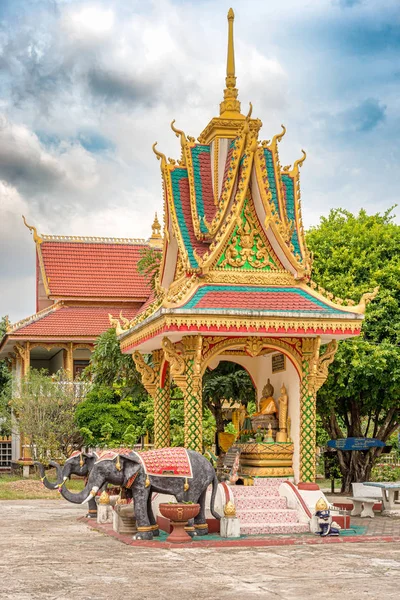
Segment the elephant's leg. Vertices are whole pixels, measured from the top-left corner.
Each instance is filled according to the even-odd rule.
[[[194,519],[189,519],[188,522],[187,527],[186,525],[184,529],[190,537],[194,537],[196,534],[194,523]]]
[[[159,527],[153,512],[152,507],[152,493],[150,493],[148,497],[147,508],[148,515],[150,523],[153,528],[153,535],[155,536],[159,536]]]
[[[201,494],[197,502],[200,504],[200,510],[198,515],[194,519],[194,527],[196,536],[203,536],[208,534],[208,526],[206,520],[205,511],[206,501],[206,497],[207,487]]]
[[[133,537],[133,539],[149,540],[153,540],[153,526],[150,522],[148,512],[148,504],[149,496],[151,496],[151,488],[146,488],[142,486],[138,485],[133,491],[134,508],[137,525],[137,532]]]
[[[87,517],[92,519],[96,519],[97,517],[97,504],[94,498],[91,498],[88,503],[88,512]]]

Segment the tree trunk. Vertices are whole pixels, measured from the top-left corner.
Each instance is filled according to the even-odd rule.
[[[363,483],[366,481],[370,480],[371,472],[374,462],[373,454],[375,449],[371,449],[366,452],[362,451],[345,451],[345,452],[338,450],[338,454],[342,477],[341,493],[352,493],[351,484],[357,482]]]

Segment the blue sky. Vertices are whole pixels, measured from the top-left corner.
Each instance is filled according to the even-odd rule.
[[[147,237],[155,210],[163,211],[159,167],[150,147],[155,140],[168,157],[179,155],[179,143],[168,127],[172,119],[189,134],[197,136],[212,117],[217,115],[224,85],[228,7],[235,9],[235,39],[237,82],[244,113],[252,101],[254,115],[263,121],[262,139],[270,139],[284,123],[288,131],[280,146],[281,164],[291,164],[306,149],[308,157],[301,174],[304,225],[313,225],[333,207],[381,212],[398,202],[400,147],[400,6],[398,0],[275,0],[200,1],[72,0],[0,0],[0,129],[1,281],[0,314],[8,313],[13,321],[34,312],[34,246],[20,216],[24,214],[42,233]]]

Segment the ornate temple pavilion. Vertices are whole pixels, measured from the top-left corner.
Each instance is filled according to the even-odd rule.
[[[311,281],[312,259],[306,245],[301,213],[299,170],[306,157],[305,151],[292,166],[280,167],[278,147],[285,134],[285,127],[269,141],[258,141],[262,122],[252,116],[252,105],[246,116],[242,113],[236,86],[233,33],[233,10],[228,13],[229,27],[226,84],[219,116],[212,118],[196,140],[178,129],[174,120],[170,126],[180,142],[181,153],[177,160],[167,159],[154,143],[153,150],[160,161],[164,196],[164,218],[162,258],[154,295],[145,303],[130,322],[118,324],[122,351],[131,354],[155,403],[155,444],[159,448],[170,444],[169,388],[171,379],[183,390],[185,419],[185,447],[202,451],[202,376],[207,368],[214,368],[220,360],[234,361],[245,367],[251,376],[260,401],[267,379],[277,391],[285,385],[287,418],[273,444],[276,457],[267,473],[277,476],[294,474],[295,481],[314,481],[315,475],[316,393],[325,380],[339,340],[359,335],[367,298],[363,298],[358,306],[334,297]],[[285,448],[278,441],[291,445],[291,466],[279,467],[279,457]],[[153,355],[150,362],[142,357],[145,353]]]

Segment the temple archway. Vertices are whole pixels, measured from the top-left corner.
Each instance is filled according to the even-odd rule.
[[[221,354],[214,354],[208,361],[204,368],[215,366],[221,361],[229,361],[242,366],[249,374],[253,382],[256,392],[257,410],[261,409],[259,403],[263,395],[263,390],[269,379],[274,389],[273,396],[279,413],[278,399],[283,385],[286,389],[288,397],[287,415],[289,420],[289,435],[293,443],[293,469],[296,482],[300,476],[300,429],[301,413],[300,409],[301,387],[301,378],[299,374],[297,362],[291,353],[282,351],[281,347],[270,342],[262,351],[259,356],[250,356],[243,351],[238,350],[233,354],[229,354],[229,349]],[[280,368],[273,368],[273,361],[280,364]]]

